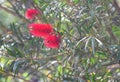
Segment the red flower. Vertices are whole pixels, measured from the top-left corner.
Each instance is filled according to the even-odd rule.
[[[36,9],[30,8],[26,10],[25,17],[28,19],[32,19],[37,15],[39,14],[39,11]]]
[[[59,48],[61,40],[60,42],[60,35],[56,36],[57,35],[51,35],[47,37],[46,38],[44,41],[44,45],[49,48]]]
[[[29,25],[30,31],[31,34],[37,37],[45,38],[53,32],[54,32],[53,28],[52,28],[51,24],[42,24],[38,23],[34,23]]]

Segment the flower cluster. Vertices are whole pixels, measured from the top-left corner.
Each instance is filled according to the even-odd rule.
[[[30,31],[30,33],[37,37],[45,38],[49,35],[54,31],[51,25],[49,24],[45,24],[37,23],[33,23],[29,25]]]
[[[31,9],[27,9],[25,15],[26,18],[28,19],[32,19],[36,17],[37,14],[38,16],[39,12],[37,9],[29,8]]]
[[[28,29],[29,27],[29,32],[33,35],[37,37],[43,38],[44,42],[44,45],[48,48],[59,48],[61,40],[60,42],[60,34],[55,32],[51,24],[37,23],[31,23],[33,24],[29,24]],[[39,11],[35,9],[28,9],[25,14],[25,17],[29,19],[33,19],[35,16],[39,14]]]

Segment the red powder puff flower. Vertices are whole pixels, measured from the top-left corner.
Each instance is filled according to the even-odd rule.
[[[33,19],[37,14],[38,16],[39,12],[37,9],[36,9],[31,8],[27,9],[25,13],[25,17],[28,19]]]
[[[48,48],[59,48],[61,40],[60,42],[60,35],[56,36],[57,35],[51,35],[49,36],[45,39],[44,40],[44,45]]]
[[[45,24],[37,23],[33,23],[29,25],[30,31],[31,34],[37,37],[45,38],[53,32],[54,32],[53,28],[52,28],[51,24]]]

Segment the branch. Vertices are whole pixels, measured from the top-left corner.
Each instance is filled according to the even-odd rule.
[[[10,76],[15,77],[22,80],[26,82],[31,82],[29,80],[25,80],[25,79],[17,75],[18,76],[14,76],[13,74],[7,72],[6,74],[6,72],[1,70],[0,73],[4,74],[4,76]]]
[[[16,13],[9,9],[5,7],[3,7],[0,3],[0,9],[1,9],[13,15],[14,16],[18,17],[24,21],[24,22],[29,23],[29,21],[24,17],[22,15],[18,16]]]
[[[58,57],[59,56],[63,56],[63,54],[60,54],[56,55],[50,56],[39,58],[19,58],[15,60],[21,60],[19,61],[26,60],[45,60]]]
[[[120,5],[119,7],[120,2],[118,0],[114,0],[113,3],[113,4],[115,8],[118,12],[119,14],[120,12]]]
[[[112,64],[114,65],[110,65],[106,67],[111,71],[115,70],[116,69],[120,69],[120,64]]]
[[[118,39],[117,38],[113,33],[111,27],[107,27],[106,30],[109,34],[111,38],[112,40],[113,38],[113,41],[117,44],[118,43]]]

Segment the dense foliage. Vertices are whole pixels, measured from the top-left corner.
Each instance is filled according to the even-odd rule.
[[[13,22],[10,17],[8,26],[3,23],[8,21],[3,17],[0,16],[0,30],[1,28],[0,35],[0,82],[119,82],[120,80],[120,0],[5,0],[2,2],[0,2],[0,10],[3,10],[8,13],[14,16],[15,20]],[[35,27],[35,31],[31,33],[29,32],[31,31],[29,27],[32,24],[34,28],[34,24],[49,24],[52,26],[49,26],[50,29],[46,31],[45,29],[38,25]],[[43,35],[46,37],[45,31],[47,35],[51,33],[51,28],[54,30],[54,35],[52,35],[48,38],[43,39]],[[44,32],[41,36],[39,32]],[[31,11],[31,8],[36,10]],[[30,13],[25,14],[29,11]],[[32,14],[34,16],[31,16],[31,12]],[[45,28],[48,28],[46,25]]]

